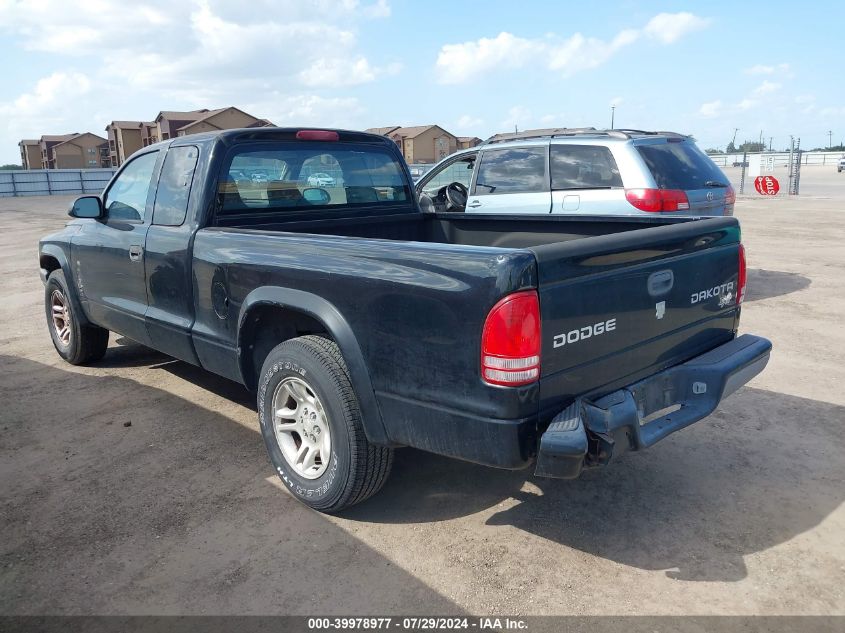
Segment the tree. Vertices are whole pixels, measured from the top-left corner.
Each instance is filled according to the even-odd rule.
[[[740,145],[737,151],[740,152],[745,152],[754,153],[766,151],[766,147],[764,143],[748,141],[746,141]]]
[[[729,142],[726,148],[726,153],[735,153],[737,150],[733,141],[732,141],[730,142]]]
[[[23,166],[16,164],[3,164],[5,165],[0,165],[0,170],[21,170]]]
[[[721,154],[723,153],[721,149],[717,148],[709,148],[705,150],[705,154],[712,155],[717,154]]]

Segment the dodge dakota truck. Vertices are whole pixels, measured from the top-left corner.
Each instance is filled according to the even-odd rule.
[[[602,466],[627,451],[640,450],[710,414],[720,401],[764,369],[772,347],[767,340],[737,331],[746,282],[746,263],[736,218],[707,219],[656,214],[648,217],[487,215],[420,211],[409,170],[395,144],[384,137],[343,130],[263,128],[216,132],[176,138],[141,149],[122,166],[100,196],[82,196],[73,203],[66,228],[40,240],[39,253],[49,331],[57,352],[71,364],[93,363],[105,355],[111,331],[255,390],[260,427],[274,469],[294,496],[319,511],[334,512],[370,497],[385,484],[396,447],[408,446],[494,467],[519,470],[533,465],[538,476],[575,479],[583,469]],[[462,193],[447,185],[449,197]]]

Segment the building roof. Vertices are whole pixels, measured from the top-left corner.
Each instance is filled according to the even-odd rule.
[[[207,122],[207,120],[223,112],[231,110],[235,110],[258,121],[266,121],[262,119],[258,119],[252,115],[234,106],[228,106],[230,107],[221,108],[213,110],[209,110],[202,116],[178,128],[177,131],[181,131],[203,122]]]
[[[370,128],[364,131],[386,136],[389,135],[397,135],[403,138],[414,138],[435,127],[452,136],[448,131],[436,124],[427,125],[404,127],[396,127]]]
[[[383,135],[384,136],[400,128],[400,126],[388,126],[386,127],[367,128],[365,131],[366,132],[374,134]]]
[[[40,140],[36,139],[22,139],[19,143],[19,145],[36,145],[40,144]]]
[[[131,121],[119,121],[112,121],[105,127],[106,131],[109,127],[122,128],[139,128],[146,124],[147,125],[153,124],[153,122]]]
[[[478,137],[460,136],[461,137],[457,137],[458,141],[465,142],[476,140],[480,141],[482,140]]]
[[[157,122],[162,119],[166,119],[184,121],[195,121],[206,116],[211,112],[216,112],[208,109],[199,109],[201,110],[187,111],[160,111],[154,120]]]
[[[101,144],[108,143],[107,139],[104,138],[92,133],[87,132],[87,133],[78,133],[69,136],[71,137],[67,139],[58,143],[54,147],[70,143],[82,137],[87,136],[91,136],[101,141]]]
[[[56,135],[42,135],[39,140],[39,142],[63,142],[75,137],[79,135],[79,133],[70,133],[72,134]]]

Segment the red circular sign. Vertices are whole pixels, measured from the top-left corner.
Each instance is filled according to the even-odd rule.
[[[755,178],[754,184],[755,188],[759,194],[773,196],[779,192],[779,184],[777,179],[772,176],[759,176]]]

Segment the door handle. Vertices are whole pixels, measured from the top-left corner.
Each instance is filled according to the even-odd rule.
[[[129,248],[129,259],[132,261],[140,261],[143,252],[143,248],[139,245],[131,245]]]
[[[482,206],[482,203],[476,200],[474,200],[467,205],[467,206],[472,208],[476,208]]]

